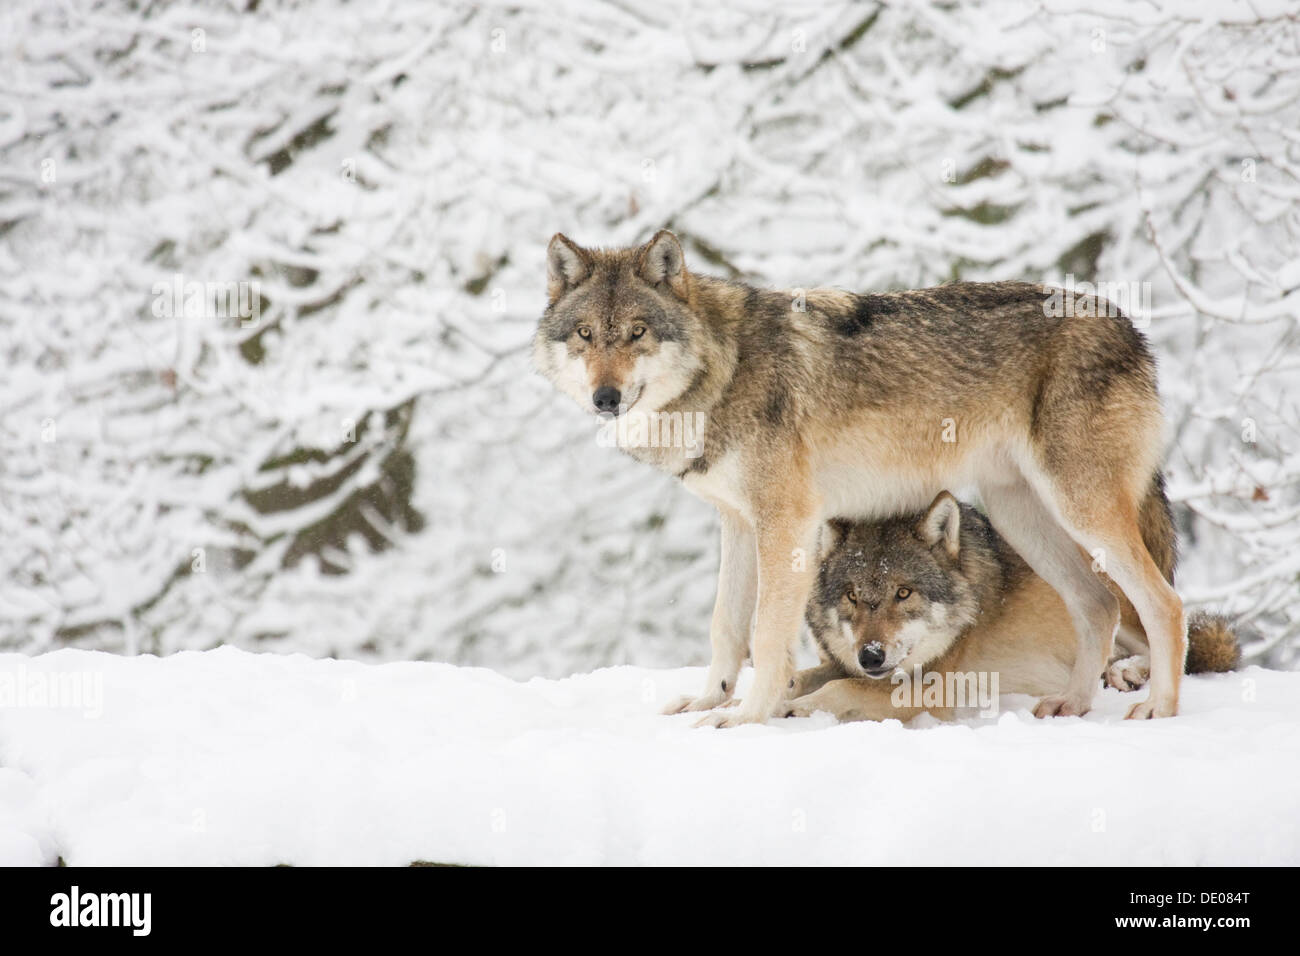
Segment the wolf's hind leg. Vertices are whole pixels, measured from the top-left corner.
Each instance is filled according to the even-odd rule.
[[[1187,627],[1182,602],[1147,547],[1141,531],[1140,512],[1142,498],[1150,484],[1149,476],[1139,479],[1120,470],[1141,459],[1135,452],[1125,456],[1112,449],[1105,461],[1085,454],[1070,457],[1072,469],[1058,468],[1055,474],[1030,468],[1026,475],[1043,500],[1050,502],[1053,514],[1077,544],[1102,558],[1103,570],[1131,603],[1149,645],[1150,673],[1148,697],[1131,708],[1128,717],[1143,719],[1176,715],[1179,689],[1187,647]]]
[[[1067,686],[1062,693],[1043,698],[1035,708],[1035,716],[1082,715],[1089,711],[1101,676],[1108,663],[1119,618],[1120,604],[1091,565],[1077,544],[1051,514],[1028,483],[1019,477],[1010,481],[980,486],[980,493],[995,529],[1010,543],[1036,573],[1057,591],[1067,608],[1078,638],[1078,648]]]
[[[710,627],[711,663],[703,692],[697,697],[685,696],[672,701],[662,710],[664,714],[709,710],[724,704],[733,697],[738,675],[747,653],[757,594],[757,556],[755,535],[739,517],[723,512],[721,516],[721,555],[717,595]]]
[[[1131,707],[1127,717],[1141,719],[1173,716],[1177,713],[1179,688],[1187,650],[1187,624],[1182,602],[1149,553],[1139,531],[1136,505],[1096,511],[1087,523],[1067,513],[1078,525],[1071,532],[1090,548],[1100,548],[1106,562],[1106,572],[1132,602],[1139,616],[1150,647],[1150,673],[1148,698]]]

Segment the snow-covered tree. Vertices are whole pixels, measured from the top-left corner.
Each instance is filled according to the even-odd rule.
[[[615,0],[568,4],[184,0],[177,3],[14,0],[0,14],[0,645],[32,651],[67,645],[161,652],[223,644],[321,654],[485,664],[521,677],[610,664],[703,661],[716,558],[714,514],[669,481],[598,445],[592,424],[528,370],[528,340],[543,303],[545,241],[558,229],[587,244],[634,244],[665,225],[682,235],[693,268],[775,285],[890,289],[964,278],[1036,278],[1135,290],[1131,308],[1157,347],[1171,428],[1168,470],[1184,539],[1183,592],[1191,602],[1244,615],[1258,634],[1250,659],[1294,667],[1300,654],[1300,332],[1300,23],[1286,2],[845,2],[637,5]]]

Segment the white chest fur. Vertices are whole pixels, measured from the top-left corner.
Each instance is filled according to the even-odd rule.
[[[752,509],[745,488],[744,476],[737,455],[726,455],[703,472],[689,472],[682,481],[688,491],[714,506],[740,515],[748,521],[753,521]]]

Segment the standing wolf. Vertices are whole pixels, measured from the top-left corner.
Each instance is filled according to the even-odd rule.
[[[1174,716],[1187,641],[1182,603],[1143,544],[1138,519],[1159,464],[1162,426],[1154,363],[1142,336],[1104,300],[1079,295],[1069,317],[1048,317],[1050,289],[1026,283],[966,283],[891,294],[855,294],[836,290],[766,291],[689,272],[677,237],[663,230],[640,248],[588,250],[557,234],[548,245],[548,304],[535,337],[534,362],[556,386],[596,414],[701,414],[707,423],[694,448],[665,442],[629,442],[625,451],[682,479],[686,488],[720,509],[722,532],[719,587],[710,630],[712,661],[702,694],[671,703],[665,712],[711,710],[731,700],[753,628],[754,684],[741,706],[707,715],[700,723],[723,727],[764,721],[776,713],[792,679],[794,646],[814,578],[817,529],[824,518],[876,519],[923,508],[945,487],[977,486],[994,527],[1062,597],[1079,638],[1079,650],[1065,688],[1039,703],[1039,715],[1086,713],[1111,651],[1121,607],[1091,565],[1097,561],[1133,604],[1151,645],[1149,692],[1128,717]]]

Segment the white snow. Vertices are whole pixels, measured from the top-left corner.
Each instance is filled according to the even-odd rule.
[[[617,667],[565,679],[516,682],[488,670],[429,663],[367,664],[222,649],[155,658],[66,650],[35,657],[0,655],[0,864],[214,864],[404,864],[418,860],[478,864],[1300,864],[1300,673],[1259,669],[1186,679],[1180,718],[1138,724],[1120,719],[1135,695],[1103,690],[1088,718],[1034,720],[1026,697],[1004,697],[1000,717],[943,725],[933,722],[834,725],[828,715],[727,731],[695,730],[692,716],[660,717],[662,701],[698,689],[704,670]],[[56,708],[35,695],[60,683],[103,694]]]

